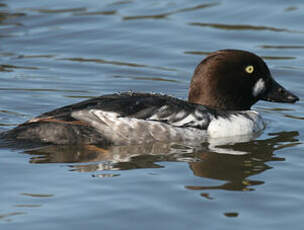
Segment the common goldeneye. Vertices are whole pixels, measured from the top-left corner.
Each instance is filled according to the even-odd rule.
[[[20,125],[13,129],[3,133],[2,138],[18,141],[29,141],[42,143],[63,144],[88,144],[111,145],[139,144],[153,142],[203,142],[210,138],[216,138],[239,135],[245,135],[257,132],[265,127],[259,112],[250,110],[251,106],[259,100],[293,103],[300,99],[285,89],[274,80],[265,62],[255,54],[246,51],[236,50],[221,50],[209,54],[196,68],[192,78],[187,102],[183,100],[164,95],[147,93],[135,93],[131,92],[101,96],[47,112]]]

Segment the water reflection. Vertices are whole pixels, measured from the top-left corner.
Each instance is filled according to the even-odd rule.
[[[187,162],[194,175],[200,177],[214,179],[220,181],[220,185],[213,186],[203,185],[186,185],[186,189],[197,190],[203,190],[218,189],[244,191],[247,190],[253,190],[252,186],[263,184],[264,181],[249,179],[250,176],[261,173],[271,168],[267,163],[269,161],[284,161],[285,159],[274,155],[275,151],[299,144],[298,137],[299,133],[295,131],[293,132],[284,132],[269,134],[269,138],[261,140],[246,141],[235,143],[207,143],[197,147],[188,147],[183,145],[163,143],[157,143],[146,145],[122,146],[115,146],[104,149],[100,147],[91,145],[87,146],[50,146],[24,151],[26,153],[32,155],[30,163],[86,163],[84,164],[70,164],[70,170],[82,172],[95,172],[100,171],[107,172],[96,176],[117,176],[120,174],[110,174],[114,170],[125,170],[143,168],[155,168],[162,167],[157,162],[172,161],[180,161]],[[238,153],[234,155],[221,153],[224,149],[228,153]],[[208,197],[205,192],[202,196]]]
[[[7,222],[11,222],[13,220],[11,219],[13,216],[24,215],[28,213],[26,212],[10,212],[8,213],[0,214],[0,220],[3,220]]]
[[[176,71],[176,69],[164,67],[158,66],[153,66],[141,64],[134,63],[128,62],[117,61],[113,61],[101,59],[95,59],[77,58],[60,58],[62,59],[57,59],[59,60],[77,62],[90,62],[98,64],[108,64],[112,65],[123,66],[139,68],[148,68],[161,70],[170,71]]]
[[[210,27],[215,29],[228,30],[250,30],[265,31],[280,32],[299,33],[304,33],[304,31],[291,30],[284,28],[280,28],[265,26],[246,25],[244,24],[228,24],[212,23],[194,22],[192,23],[190,23],[190,25],[195,26],[206,27]]]
[[[169,12],[157,14],[151,15],[145,15],[131,16],[127,16],[123,17],[124,20],[128,20],[149,19],[162,19],[167,18],[167,17],[175,14],[182,13],[190,11],[193,11],[201,9],[213,7],[219,5],[219,3],[207,3],[205,4],[201,4],[193,7],[185,8],[180,9]]]
[[[5,72],[10,72],[14,71],[11,69],[22,69],[33,70],[37,70],[40,68],[28,66],[19,66],[13,65],[3,64],[1,65],[0,66],[0,71]]]
[[[30,210],[34,208],[39,208],[43,206],[41,203],[33,203],[33,199],[30,199],[30,203],[29,204],[27,198],[25,202],[26,203],[20,203],[12,205],[12,207],[26,210],[28,211],[16,211],[4,213],[0,213],[0,221],[11,222],[13,221],[13,217],[15,216],[24,215],[30,214]],[[18,195],[23,196],[30,198],[39,198],[46,199],[51,198],[55,195],[51,194],[33,193],[21,193]]]
[[[13,13],[9,12],[6,10],[8,6],[6,4],[0,3],[0,7],[2,8],[3,7],[0,12],[0,24],[1,26],[6,25],[4,26],[11,25],[22,25],[19,21],[18,23],[6,22],[6,20],[11,19],[17,18],[19,17],[23,17],[27,15],[24,13]],[[0,34],[0,38],[1,36],[5,36],[7,35]]]
[[[294,11],[300,9],[296,6],[290,6],[286,8],[285,11],[287,12]]]
[[[114,15],[118,12],[115,10],[111,10],[107,11],[96,11],[88,12],[74,13],[75,16],[82,16],[86,15],[90,16],[95,15]]]
[[[296,59],[296,57],[290,56],[260,56],[265,60],[289,60]],[[200,51],[185,51],[184,54],[196,55],[200,55],[201,57],[201,55],[206,56],[210,54],[212,52]]]
[[[197,190],[217,189],[245,191],[246,190],[253,190],[252,186],[263,184],[263,181],[249,179],[247,178],[253,175],[258,174],[266,170],[272,168],[266,164],[269,161],[284,161],[284,158],[277,157],[273,154],[277,150],[289,147],[299,144],[297,137],[300,134],[297,132],[283,132],[270,134],[270,138],[262,140],[257,140],[250,142],[237,143],[230,146],[220,146],[223,148],[233,149],[235,151],[245,151],[251,153],[244,155],[231,155],[219,154],[215,152],[201,152],[199,155],[201,161],[188,163],[194,174],[194,175],[202,177],[225,181],[224,183],[217,186],[187,186],[188,189]],[[202,195],[205,196],[204,192]]]
[[[261,45],[260,48],[267,49],[304,49],[304,46],[300,45]]]
[[[3,12],[4,11],[0,12],[0,24],[5,25],[9,25],[4,22],[4,21],[8,19],[12,19],[14,18],[26,16],[26,14],[24,13],[13,13]],[[4,4],[2,5],[0,5],[0,7],[8,7]],[[17,24],[20,25],[22,24]]]
[[[62,13],[79,12],[85,12],[87,9],[83,7],[79,8],[74,8],[58,9],[40,9],[28,8],[25,10],[32,11],[42,13],[51,14]]]

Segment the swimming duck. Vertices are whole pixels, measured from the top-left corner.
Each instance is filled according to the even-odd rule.
[[[277,102],[294,103],[300,99],[287,90],[274,80],[265,62],[255,54],[246,51],[236,50],[219,50],[208,55],[195,69],[191,82],[187,101],[165,95],[148,93],[139,93],[129,92],[102,96],[59,108],[36,117],[2,134],[2,138],[19,141],[27,141],[56,144],[84,144],[117,145],[139,144],[155,142],[202,142],[209,138],[218,138],[239,135],[245,135],[257,132],[264,128],[264,123],[258,112],[249,109],[259,100]]]

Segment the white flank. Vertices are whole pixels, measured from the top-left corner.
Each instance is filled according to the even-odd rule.
[[[253,88],[253,96],[255,96],[255,97],[261,93],[265,88],[265,83],[263,79],[261,77],[255,84]]]
[[[208,130],[207,129],[208,135],[212,138],[219,138],[232,136],[245,135],[252,133],[258,132],[264,128],[264,124],[262,119],[258,112],[252,111],[243,111],[245,112],[240,112],[240,114],[232,115],[228,118],[220,117],[216,119],[213,119],[209,125]],[[244,113],[249,116],[252,118],[250,119],[249,119],[245,116],[241,114]]]

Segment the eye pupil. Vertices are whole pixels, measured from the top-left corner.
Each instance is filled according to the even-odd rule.
[[[246,67],[245,70],[246,72],[250,74],[253,73],[254,69],[255,68],[251,65],[250,65]]]

